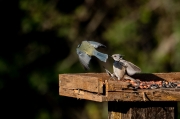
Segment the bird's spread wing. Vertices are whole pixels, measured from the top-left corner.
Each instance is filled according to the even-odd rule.
[[[86,41],[88,42],[94,47],[96,48],[101,47],[106,47],[106,46],[100,43],[93,41]]]
[[[79,50],[80,49],[77,49],[77,53],[79,57],[79,59],[84,68],[89,70],[90,69],[89,66],[88,66],[91,59],[91,57],[84,52]]]
[[[134,75],[136,73],[140,73],[141,71],[141,69],[137,66],[130,62],[123,60],[124,66],[125,64],[126,70],[128,75]]]

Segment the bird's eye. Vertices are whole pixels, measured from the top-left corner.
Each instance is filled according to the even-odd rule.
[[[80,47],[80,43],[77,47],[79,48]]]
[[[115,55],[114,57],[116,57]]]

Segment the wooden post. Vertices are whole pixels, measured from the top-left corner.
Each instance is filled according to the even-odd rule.
[[[105,73],[80,73],[78,74],[59,74],[59,93],[61,96],[65,96],[95,101],[99,102],[108,101],[108,119],[177,119],[177,101],[180,101],[180,88],[170,88],[148,89],[137,89],[135,90],[128,88],[130,84],[126,82],[109,79],[111,78]],[[175,81],[180,82],[180,72],[174,72],[170,73],[163,73],[141,74],[137,74],[132,77],[143,81],[169,81],[167,82]]]
[[[164,102],[160,101],[146,102],[121,102],[109,101],[108,104],[108,115],[109,115],[108,119],[177,119],[177,102],[173,101],[175,102],[170,101]]]

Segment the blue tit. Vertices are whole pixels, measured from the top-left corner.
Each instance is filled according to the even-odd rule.
[[[111,57],[115,60],[113,64],[113,69],[114,75],[119,79],[117,80],[121,80],[124,76],[125,79],[129,79],[133,81],[137,81],[135,79],[127,75],[133,75],[133,74],[141,72],[141,69],[137,66],[132,63],[125,60],[124,60],[122,55],[118,54],[113,54]]]
[[[96,50],[96,48],[101,47],[106,47],[106,46],[100,43],[92,41],[82,41],[82,43],[78,45],[78,47],[76,49],[77,53],[79,57],[79,59],[81,63],[85,69],[90,69],[89,66],[88,66],[91,59],[91,56],[95,56],[96,57],[100,60],[104,62],[106,62],[107,58],[108,60],[108,55],[100,52]]]

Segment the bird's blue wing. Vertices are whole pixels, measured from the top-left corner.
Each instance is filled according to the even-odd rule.
[[[94,47],[96,48],[101,47],[106,47],[106,46],[100,43],[93,41],[86,41],[89,43]]]
[[[89,66],[88,66],[91,59],[91,57],[84,52],[79,50],[80,49],[77,49],[77,53],[80,61],[84,68],[89,70],[90,69]]]

